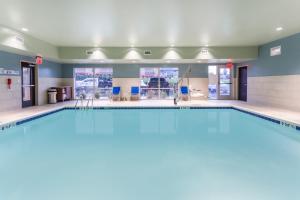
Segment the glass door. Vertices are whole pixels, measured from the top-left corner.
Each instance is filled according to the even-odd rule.
[[[208,91],[208,98],[212,100],[214,100],[218,99],[218,70],[217,72],[218,67],[216,66],[209,66],[208,69],[208,76],[209,80]]]
[[[22,106],[23,108],[33,106],[35,105],[35,79],[34,75],[35,65],[30,63],[22,62],[21,65],[22,71],[21,69],[22,77]]]
[[[219,98],[217,99],[224,100],[228,100],[232,99],[232,72],[231,68],[230,68],[223,66],[219,66]]]
[[[231,100],[232,98],[232,69],[225,66],[208,66],[209,82],[208,88],[209,92],[209,99],[216,100]]]

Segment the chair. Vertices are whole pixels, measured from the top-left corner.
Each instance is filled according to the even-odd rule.
[[[132,101],[136,101],[140,99],[140,91],[139,87],[134,86],[132,87],[131,88],[131,94],[130,98]]]
[[[119,87],[113,87],[112,91],[112,95],[111,99],[114,101],[120,101],[121,99],[121,87],[117,86]]]
[[[180,90],[181,94],[181,100],[186,101],[190,100],[189,99],[189,88],[186,86],[181,86]]]

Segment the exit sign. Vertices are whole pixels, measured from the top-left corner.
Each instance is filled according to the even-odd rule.
[[[43,64],[43,60],[42,56],[36,56],[36,64],[39,65]]]

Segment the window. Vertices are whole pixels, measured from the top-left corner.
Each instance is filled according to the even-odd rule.
[[[96,88],[96,92],[95,94],[99,95],[100,99],[106,99],[110,97],[112,89],[113,84],[113,80],[112,77],[113,73],[112,68],[95,68],[95,77],[97,80]]]
[[[74,69],[75,89],[75,98],[80,98],[81,96],[84,98],[88,99],[96,97],[102,99],[107,99],[110,95],[111,90],[112,86],[112,76],[113,72],[112,68],[76,68]]]
[[[93,68],[76,68],[75,70],[74,68],[75,88],[75,99],[80,98],[80,96],[83,96],[87,98],[92,98],[94,93],[94,90],[95,80],[93,77]]]
[[[141,98],[144,99],[167,99],[174,98],[175,89],[176,90],[178,90],[178,68],[141,68],[140,70],[141,88]]]

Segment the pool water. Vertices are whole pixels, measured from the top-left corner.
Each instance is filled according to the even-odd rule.
[[[300,132],[232,109],[187,109],[183,110],[175,109],[108,109],[103,110],[64,110],[0,132],[0,200],[202,200],[294,200],[300,198]]]

